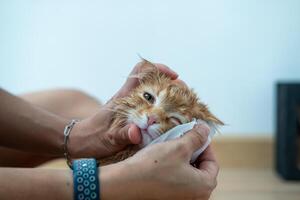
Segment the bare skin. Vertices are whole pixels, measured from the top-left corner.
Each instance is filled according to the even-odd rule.
[[[19,98],[0,89],[1,102],[0,107],[1,112],[0,117],[0,165],[5,166],[31,167],[56,157],[61,157],[63,153],[62,146],[64,126],[69,122],[70,118],[78,117],[83,119],[72,130],[69,147],[72,157],[91,157],[100,158],[114,153],[122,149],[128,144],[137,144],[142,140],[139,130],[135,125],[131,124],[119,130],[107,132],[109,124],[108,118],[111,113],[108,108],[114,106],[109,102],[100,107],[98,102],[83,93],[72,90],[65,91],[59,90],[44,93],[27,94]],[[198,126],[184,137],[164,144],[154,145],[140,152],[128,160],[112,165],[101,167],[100,179],[101,183],[101,194],[104,199],[142,199],[150,196],[154,199],[165,199],[165,197],[192,199],[207,199],[214,188],[218,171],[218,167],[210,148],[199,158],[199,170],[189,165],[189,159],[192,152],[203,144],[207,137],[208,127]],[[27,199],[30,194],[31,199],[72,199],[72,177],[69,170],[28,169],[5,168],[0,168],[0,197],[0,199]],[[113,98],[117,98],[127,95],[139,82],[135,79],[128,79],[122,87]],[[177,74],[164,65],[157,64],[158,68],[176,81],[182,82],[177,79]],[[130,74],[135,74],[143,70],[143,65],[139,62]],[[151,191],[159,189],[154,186],[159,184],[163,192],[159,195],[153,195]],[[187,190],[181,190],[175,187],[184,184]],[[113,188],[118,188],[118,194]],[[77,101],[73,101],[75,95]],[[148,177],[156,177],[155,180]],[[186,191],[190,191],[187,197]],[[79,108],[78,104],[85,109]],[[9,182],[5,180],[15,180]],[[121,184],[122,182],[131,184]],[[38,185],[39,190],[35,190]],[[166,174],[161,176],[157,174]]]
[[[101,167],[99,177],[101,184],[101,199],[105,200],[116,199],[128,200],[155,199],[192,200],[196,199],[201,200],[207,200],[216,185],[216,177],[218,173],[218,166],[209,147],[199,158],[200,163],[196,169],[189,164],[190,157],[194,151],[203,145],[207,138],[209,128],[204,125],[199,125],[192,130],[180,139],[169,141],[163,144],[157,144],[146,148],[127,160],[111,165]],[[0,180],[15,180],[13,181],[0,181],[0,199],[30,199],[72,199],[72,190],[73,186],[72,179],[72,175],[70,170],[31,169],[21,168],[2,168],[0,171]]]
[[[74,90],[53,90],[22,95],[20,98],[25,99],[27,102],[19,101],[22,99],[14,99],[18,106],[14,106],[10,101],[11,95],[2,91],[2,100],[4,103],[0,105],[2,110],[8,112],[4,116],[3,120],[10,122],[5,116],[14,109],[20,116],[14,116],[14,119],[27,118],[34,112],[38,111],[39,115],[34,117],[43,120],[49,120],[53,118],[52,122],[54,122],[61,127],[50,136],[56,136],[56,139],[53,137],[52,152],[49,151],[49,147],[43,151],[40,149],[35,149],[33,144],[44,146],[43,141],[51,142],[50,138],[45,138],[51,134],[38,135],[36,143],[31,143],[24,148],[24,143],[20,139],[16,140],[14,136],[9,142],[20,142],[11,146],[6,141],[4,145],[0,143],[0,166],[29,167],[36,166],[48,160],[63,156],[63,151],[61,141],[63,141],[62,134],[64,126],[68,123],[71,118],[84,119],[74,127],[70,139],[69,149],[73,158],[84,157],[91,157],[100,158],[104,156],[110,155],[120,150],[130,143],[137,144],[141,141],[139,129],[134,125],[129,125],[120,130],[116,130],[109,133],[107,132],[110,121],[108,119],[111,112],[106,109],[111,107],[110,101],[101,107],[99,102],[92,97],[82,92]],[[120,90],[115,94],[113,98],[118,98],[127,95],[132,88],[136,87],[139,83],[137,79],[129,78]],[[162,64],[155,64],[159,69],[176,81],[178,76],[174,71]],[[24,127],[21,126],[24,120],[18,122],[15,119],[13,123],[20,124],[16,127],[20,130],[14,130],[15,133],[23,132],[19,135],[24,138],[31,138],[24,134]],[[144,67],[142,61],[134,67],[130,75],[141,73]],[[0,128],[1,131],[5,131],[5,126]],[[38,122],[40,127],[44,125],[42,122]],[[29,134],[32,134],[33,130],[29,129]],[[6,137],[1,140],[4,142]],[[75,148],[80,146],[81,149]]]
[[[99,109],[101,105],[99,101],[85,93],[78,90],[62,89],[57,89],[55,90],[48,90],[20,95],[20,97],[30,103],[55,114],[63,117],[67,119],[83,119],[88,117],[96,113]],[[2,147],[0,145],[0,166],[23,167],[31,167],[36,166],[56,157],[54,157],[20,151],[14,149]]]
[[[24,94],[20,96],[23,99],[48,111],[68,119],[74,119],[72,118],[83,119],[89,117],[97,112],[101,106],[101,102],[95,98],[79,90],[65,89],[53,89],[51,90],[47,90],[36,92]]]
[[[21,102],[23,108],[29,104],[30,110],[42,110],[46,116],[50,113],[56,117],[56,122],[59,117],[64,126],[68,123],[70,119],[86,119],[77,124],[72,132],[72,140],[70,137],[71,145],[70,150],[76,150],[76,152],[72,151],[72,157],[93,157],[100,158],[104,155],[98,155],[98,152],[105,152],[105,155],[110,155],[123,148],[130,143],[138,144],[141,140],[139,130],[135,125],[130,125],[119,131],[119,130],[113,133],[109,133],[110,139],[108,138],[108,134],[104,135],[94,129],[102,129],[104,133],[107,129],[108,121],[104,125],[102,117],[106,119],[110,112],[107,112],[106,107],[110,107],[108,102],[101,111],[101,103],[94,98],[78,90],[59,90],[51,90],[32,93],[22,95],[19,97],[27,101],[25,102]],[[5,146],[0,144],[0,166],[27,167],[33,167],[52,159],[63,156],[61,144],[56,144],[56,151],[60,151],[60,153],[52,154],[42,152],[30,149],[19,149],[21,146],[17,144],[17,148]],[[134,79],[128,79],[120,90],[115,94],[113,98],[117,98],[127,95],[130,91],[130,90],[138,85],[138,80]],[[168,75],[173,79],[178,81],[176,73],[166,66],[158,63],[157,66],[160,70]],[[142,63],[138,63],[133,69],[130,75],[136,74],[142,71],[143,69]],[[71,146],[83,146],[88,147],[79,151]],[[82,132],[87,132],[87,128],[95,133],[83,135]],[[11,110],[10,107],[5,107],[6,105],[2,103],[3,109]],[[100,147],[97,149],[93,149],[89,148],[92,145]],[[62,129],[56,134],[61,136],[63,129]],[[73,142],[74,135],[79,136],[75,138],[76,143]],[[89,141],[86,144],[82,144],[82,141]],[[106,126],[99,126],[99,122],[103,122],[101,124]],[[90,141],[95,142],[98,144],[91,144]],[[85,138],[87,137],[91,138],[88,140]],[[103,144],[99,146],[99,142]],[[99,136],[101,141],[98,140]]]

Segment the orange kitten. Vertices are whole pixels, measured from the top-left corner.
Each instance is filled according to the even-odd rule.
[[[143,64],[147,71],[138,75],[140,85],[131,92],[129,96],[115,100],[116,107],[112,121],[112,127],[122,127],[129,123],[134,123],[142,130],[143,144],[147,144],[152,140],[177,125],[189,122],[194,118],[204,120],[219,125],[223,125],[223,122],[216,118],[208,109],[206,105],[200,102],[196,94],[186,86],[173,81],[167,76],[158,70],[151,62],[144,60]],[[100,161],[103,164],[113,163],[123,160],[132,155],[139,149],[139,145],[133,145],[113,156],[104,159]]]

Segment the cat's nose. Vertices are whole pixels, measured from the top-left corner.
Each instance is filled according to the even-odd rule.
[[[155,116],[151,115],[149,116],[148,117],[148,121],[147,122],[148,126],[152,125],[156,123],[157,123],[157,118]]]

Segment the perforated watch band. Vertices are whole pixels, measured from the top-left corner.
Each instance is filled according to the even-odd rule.
[[[72,165],[73,172],[74,190],[74,200],[96,200],[94,199],[100,200],[100,193],[99,195],[100,186],[99,182],[98,173],[97,161],[94,159],[81,159],[77,160],[73,160]]]

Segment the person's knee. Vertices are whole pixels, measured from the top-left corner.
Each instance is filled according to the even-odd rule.
[[[83,91],[78,89],[63,89],[60,91],[64,94],[62,94],[64,97],[65,98],[71,101],[71,102],[83,104],[83,103],[87,103],[92,104],[90,103],[96,104],[100,104],[100,102],[95,98]]]
[[[73,117],[80,119],[87,117],[95,113],[101,104],[102,103],[95,98],[85,92],[81,90],[73,89],[63,89],[59,92],[61,92],[62,98],[65,105],[64,109],[64,113],[62,115],[69,118],[75,118]]]
[[[60,91],[65,98],[77,100],[83,100],[90,99],[90,96],[86,93],[81,90],[75,89],[61,89],[61,91]]]

